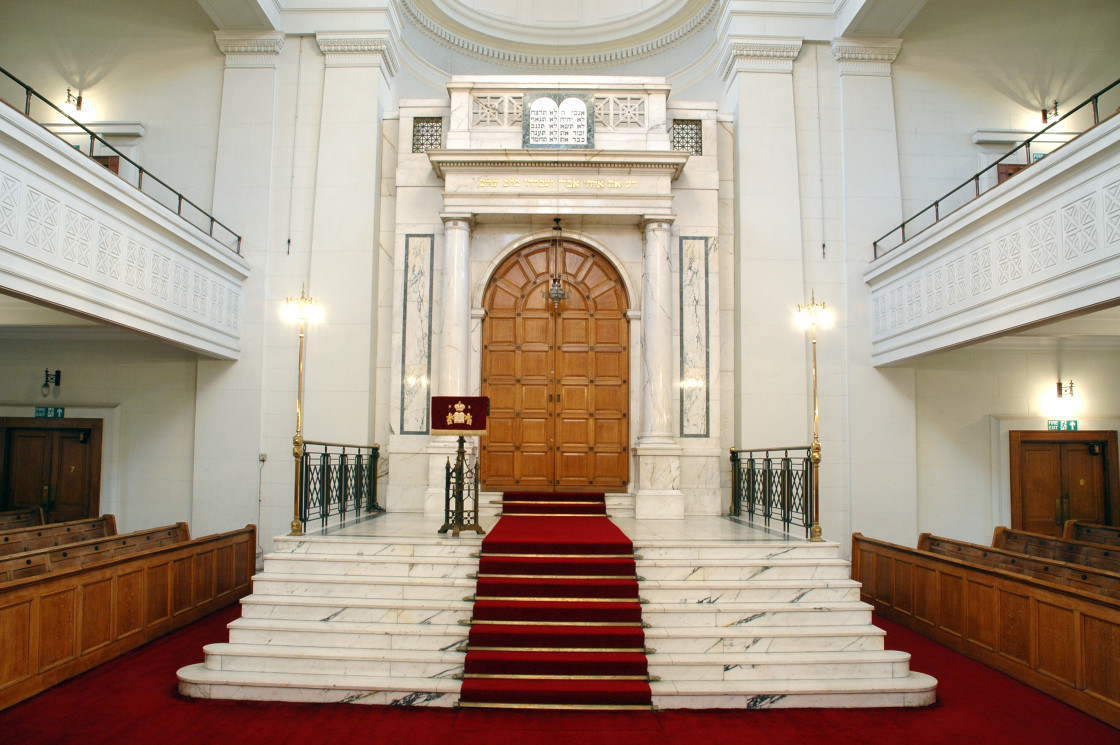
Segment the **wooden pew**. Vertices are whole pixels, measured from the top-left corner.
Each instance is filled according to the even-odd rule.
[[[879,614],[1026,683],[1116,727],[1120,727],[1120,601],[1085,590],[955,556],[932,553],[866,537],[853,533],[852,577],[862,583],[861,598],[872,605]]]
[[[12,554],[0,557],[0,585],[20,578],[103,562],[121,556],[163,546],[189,541],[189,530],[186,523],[181,522],[174,525],[83,541],[75,543]]]
[[[30,508],[0,512],[0,530],[38,525],[42,525],[44,522],[43,512],[41,507]]]
[[[1065,523],[1064,532],[1064,537],[1068,539],[1120,547],[1120,526],[1113,526],[1093,524],[1080,521],[1070,520]]]
[[[116,535],[117,531],[115,519],[113,515],[105,515],[98,518],[86,519],[0,531],[0,556],[15,553]]]
[[[919,538],[918,549],[1008,571],[1110,597],[1120,599],[1120,573],[1105,571],[1048,559],[1035,557],[1024,554],[923,533]]]
[[[239,530],[151,548],[111,557],[107,561],[55,571],[0,584],[0,710],[234,602],[251,592],[251,578],[255,568],[256,528],[251,525]]]
[[[1120,572],[1120,547],[1115,547],[1021,531],[1000,526],[995,529],[992,545],[996,548],[1037,557],[1114,572]]]

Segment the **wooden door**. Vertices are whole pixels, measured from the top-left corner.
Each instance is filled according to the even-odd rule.
[[[1012,528],[1050,535],[1061,535],[1065,520],[1074,519],[1103,524],[1115,524],[1118,507],[1116,432],[1049,432],[1013,431],[1010,436]]]
[[[48,521],[65,521],[97,516],[99,507],[102,420],[71,419],[65,420],[8,419],[0,419],[0,439],[3,443],[3,477],[0,481],[4,489],[0,502],[5,510],[42,505]]]
[[[546,241],[523,248],[503,262],[489,283],[484,300],[487,314],[483,322],[482,394],[491,397],[488,436],[482,439],[481,482],[489,490],[621,490],[628,482],[629,454],[628,400],[629,348],[626,292],[616,271],[604,257],[580,244],[566,243],[559,258],[560,274],[568,297],[556,308],[545,294],[551,282],[549,245]]]

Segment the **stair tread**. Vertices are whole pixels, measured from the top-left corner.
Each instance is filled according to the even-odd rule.
[[[911,656],[908,652],[896,650],[842,650],[826,651],[783,651],[779,653],[757,652],[753,653],[745,652],[718,653],[712,652],[693,653],[653,652],[647,654],[650,664],[683,664],[710,663],[714,665],[723,665],[729,663],[740,665],[792,665],[818,662],[824,664],[835,664],[839,662],[849,662],[855,664],[871,662],[908,662]]]
[[[369,598],[318,596],[295,596],[258,594],[254,593],[241,599],[241,605],[281,605],[324,606],[336,608],[370,608],[442,610],[470,610],[472,602],[463,600],[429,599]]]
[[[815,693],[867,693],[879,691],[930,691],[936,688],[937,680],[928,675],[912,671],[906,676],[883,678],[863,678],[764,680],[739,679],[726,681],[703,680],[651,681],[649,685],[654,696],[688,695],[723,696],[739,694],[754,695],[808,694]]]
[[[319,621],[296,619],[252,618],[241,617],[226,625],[228,629],[301,631],[317,633],[350,633],[404,635],[463,635],[466,627],[457,623],[451,624],[372,622],[362,622],[326,620]]]
[[[456,650],[461,641],[447,649],[434,651],[399,649],[369,649],[346,646],[301,647],[272,644],[251,644],[232,642],[218,642],[205,645],[202,649],[207,656],[246,656],[268,658],[293,659],[302,658],[315,659],[370,660],[378,661],[388,659],[396,661],[441,662],[452,664],[461,664],[464,658],[463,653]],[[465,632],[461,640],[466,641]]]
[[[449,694],[458,694],[461,684],[458,679],[450,677],[443,678],[398,676],[387,677],[349,674],[344,677],[331,673],[283,672],[263,672],[228,670],[211,670],[200,663],[182,668],[178,671],[179,680],[203,684],[254,685],[269,687],[278,687],[352,690],[357,689],[403,691],[436,691]]]

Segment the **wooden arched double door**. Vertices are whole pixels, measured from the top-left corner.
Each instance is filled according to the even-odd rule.
[[[547,241],[526,246],[508,257],[492,276],[484,295],[485,317],[482,324],[481,394],[491,397],[487,436],[481,439],[481,484],[485,490],[618,491],[629,481],[629,356],[628,297],[617,271],[603,256],[582,244],[567,242],[558,253]],[[557,259],[561,284],[568,294],[556,309],[547,294]]]

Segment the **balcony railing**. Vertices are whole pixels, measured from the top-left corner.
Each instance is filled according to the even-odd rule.
[[[300,518],[304,527],[313,520],[319,520],[324,528],[331,517],[337,516],[343,521],[366,514],[385,511],[378,502],[377,482],[380,450],[378,445],[362,446],[310,441],[304,441],[302,454],[296,487]]]
[[[732,483],[732,501],[729,515],[737,517],[746,517],[752,524],[757,517],[767,528],[773,523],[779,523],[787,534],[793,526],[803,527],[808,535],[814,520],[812,495],[817,466],[812,462],[810,446],[754,450],[731,449]]]
[[[67,120],[83,134],[77,135],[78,141],[74,143],[64,138],[65,142],[91,158],[112,153],[131,166],[132,177],[121,176],[133,186],[182,218],[196,228],[208,234],[236,253],[240,254],[241,237],[184,195],[134,161],[100,136],[3,68],[0,72],[22,91],[19,102],[14,102],[2,92],[12,86],[6,84],[0,90],[0,99],[32,120],[42,124],[44,118],[33,114],[33,109],[55,113]]]
[[[1041,157],[1037,146],[1057,133],[1074,137],[1100,124],[1102,110],[1105,118],[1120,108],[1120,80],[1117,80],[1065,114],[1054,120],[988,166],[881,237],[873,243],[874,259],[883,256],[1001,183],[999,175],[1000,165],[1030,166],[1035,156]],[[1032,156],[1032,144],[1036,150]],[[1062,130],[1055,129],[1062,124]]]

